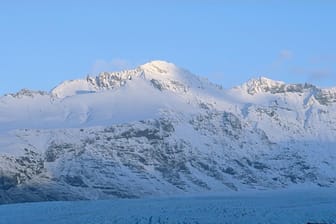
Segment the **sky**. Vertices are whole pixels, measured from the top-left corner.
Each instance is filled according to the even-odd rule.
[[[2,0],[0,7],[0,95],[16,92],[23,88],[48,91],[65,80],[75,79],[97,74],[102,71],[114,71],[132,68],[152,60],[165,60],[187,69],[193,73],[204,77],[227,88],[239,85],[252,78],[262,76],[291,83],[301,83],[308,82],[321,87],[336,86],[336,1],[318,0],[249,1],[201,0],[124,0],[120,1],[106,0],[60,0],[56,1],[34,0]]]

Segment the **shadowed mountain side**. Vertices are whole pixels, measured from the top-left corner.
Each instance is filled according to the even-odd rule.
[[[335,186],[336,177],[333,162],[335,155],[333,150],[334,142],[317,143],[319,142],[274,143],[270,142],[263,132],[255,136],[254,143],[243,145],[239,149],[232,146],[232,140],[241,145],[241,139],[227,127],[222,134],[226,136],[219,143],[211,142],[214,138],[209,138],[208,145],[196,145],[186,139],[179,138],[175,136],[178,126],[169,120],[161,119],[141,121],[129,124],[117,125],[102,128],[74,129],[70,132],[82,135],[76,142],[64,140],[51,140],[46,151],[42,154],[26,149],[23,156],[13,157],[1,156],[0,199],[1,203],[60,200],[78,200],[120,198],[134,198],[150,196],[177,195],[211,192],[243,191],[250,189],[279,189],[298,184],[316,185],[323,187]],[[67,135],[66,130],[58,130],[53,136]],[[310,156],[317,153],[325,155],[317,158]],[[318,150],[312,150],[315,146],[319,146]],[[231,138],[231,145],[226,142]],[[238,124],[233,123],[236,129]]]

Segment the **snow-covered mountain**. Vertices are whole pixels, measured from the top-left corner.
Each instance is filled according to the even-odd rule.
[[[95,77],[63,82],[48,93],[46,92],[25,90],[0,97],[0,203],[26,201],[92,199],[102,199],[118,197],[138,197],[195,193],[270,189],[281,188],[300,184],[327,187],[335,186],[336,176],[336,88],[322,89],[310,84],[288,84],[262,77],[248,81],[240,86],[227,90],[174,65],[163,61],[152,61],[133,70],[111,73],[105,72]]]

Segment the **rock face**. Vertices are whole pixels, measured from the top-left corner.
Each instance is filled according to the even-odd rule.
[[[0,98],[0,203],[30,201],[126,198],[206,192],[254,190],[281,188],[299,184],[335,187],[336,175],[336,142],[336,93],[335,89],[321,89],[309,84],[289,84],[264,78],[255,79],[233,89],[223,90],[220,86],[213,84],[167,62],[154,61],[132,70],[113,73],[103,73],[96,77],[88,77],[82,80],[66,81],[48,93],[25,90],[17,94],[9,94]]]

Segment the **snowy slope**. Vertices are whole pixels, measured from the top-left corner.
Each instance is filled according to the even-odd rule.
[[[163,61],[153,61],[134,69],[111,73],[105,72],[95,77],[87,77],[81,80],[64,81],[49,93],[25,90],[0,97],[0,203],[26,201],[125,198],[165,195],[179,195],[203,192],[219,192],[286,188],[295,185],[302,184],[310,186],[334,187],[336,179],[335,150],[336,142],[336,88],[322,89],[309,84],[287,84],[262,77],[250,80],[240,86],[227,90],[174,65]]]

